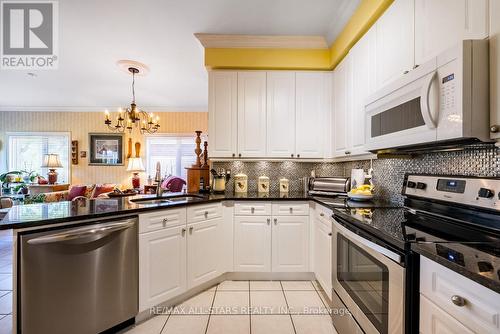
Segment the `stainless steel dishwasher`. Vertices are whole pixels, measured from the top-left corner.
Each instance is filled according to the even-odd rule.
[[[138,236],[137,217],[95,222],[96,224],[23,234],[20,238],[20,256],[18,278],[20,289],[18,289],[18,330],[24,334],[39,333],[47,333],[56,334],[61,333],[86,334],[99,333],[134,317],[138,311]]]

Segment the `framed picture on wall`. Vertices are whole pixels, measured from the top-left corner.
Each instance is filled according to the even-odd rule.
[[[124,165],[124,156],[123,143],[124,135],[122,134],[89,133],[89,149],[90,153],[89,160],[89,165],[116,166]]]

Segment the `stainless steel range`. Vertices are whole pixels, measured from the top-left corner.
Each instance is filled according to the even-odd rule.
[[[404,208],[339,208],[334,210],[334,232],[332,253],[333,265],[332,275],[334,307],[348,307],[351,317],[332,316],[337,330],[343,333],[418,333],[419,287],[418,277],[420,255],[439,263],[496,292],[500,292],[500,179],[457,176],[413,175],[406,175],[402,185],[402,192],[405,197]]]

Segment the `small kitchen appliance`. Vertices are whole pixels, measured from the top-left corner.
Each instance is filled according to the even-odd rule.
[[[350,177],[315,177],[313,178],[309,178],[308,183],[308,194],[315,196],[327,196],[331,197],[342,196],[346,196],[348,191],[350,190]]]

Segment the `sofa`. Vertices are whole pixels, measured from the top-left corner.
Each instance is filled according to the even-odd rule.
[[[48,193],[44,193],[33,196],[29,196],[24,200],[24,204],[41,203],[47,203],[65,201],[70,201],[81,198],[85,198],[90,199],[107,197],[107,194],[111,192],[116,188],[120,188],[120,185],[108,183],[106,184],[75,185],[71,185],[68,190],[52,192]]]

